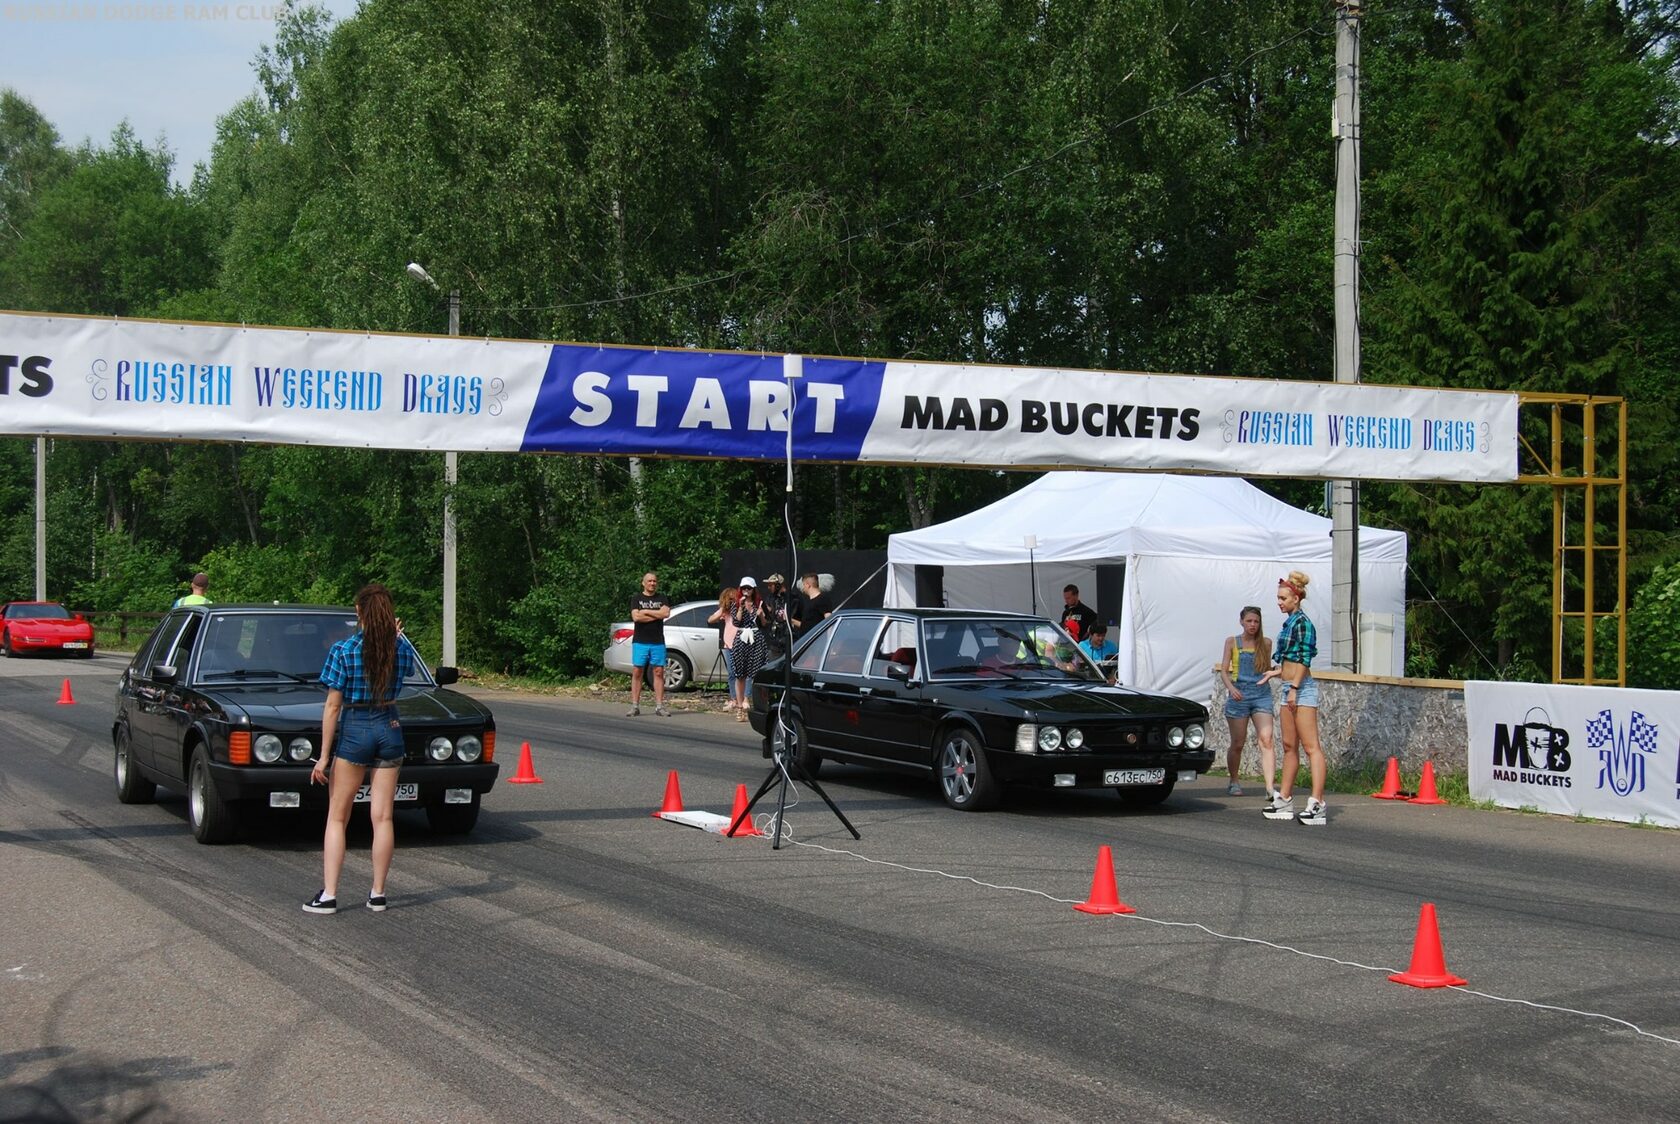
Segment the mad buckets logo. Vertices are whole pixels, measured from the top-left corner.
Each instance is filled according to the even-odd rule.
[[[1572,778],[1568,775],[1572,762],[1568,748],[1570,737],[1567,730],[1554,725],[1545,708],[1535,707],[1529,709],[1521,724],[1497,723],[1494,727],[1493,763],[1492,776],[1495,780],[1564,788],[1572,787]]]
[[[1589,748],[1597,751],[1599,762],[1597,789],[1608,788],[1618,796],[1625,797],[1633,793],[1645,791],[1647,758],[1657,754],[1659,731],[1640,711],[1633,711],[1626,727],[1616,724],[1611,710],[1605,709],[1587,722],[1586,729]]]

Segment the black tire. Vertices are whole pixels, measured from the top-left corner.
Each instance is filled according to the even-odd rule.
[[[1156,785],[1116,787],[1115,791],[1123,804],[1134,807],[1145,807],[1158,805],[1165,801],[1173,792],[1176,781],[1176,774],[1168,770],[1164,781]]]
[[[949,727],[940,737],[936,763],[937,776],[944,799],[951,808],[967,811],[980,811],[996,806],[1002,790],[992,774],[984,751],[975,735],[967,727]]]
[[[471,804],[444,804],[441,797],[425,806],[429,827],[435,835],[463,835],[472,832],[479,817],[481,796],[474,792]]]
[[[0,653],[9,658],[16,654],[12,646],[9,630],[0,635]]]
[[[156,791],[156,784],[141,777],[133,762],[131,740],[127,726],[119,728],[114,737],[114,756],[113,775],[119,802],[126,804],[141,804],[154,802]]]
[[[692,665],[686,656],[678,652],[668,651],[664,675],[665,690],[673,693],[682,691],[692,684],[694,675]]]
[[[768,736],[770,740],[773,755],[776,750],[781,748],[784,741],[788,742],[795,762],[811,779],[818,776],[824,759],[810,744],[802,721],[797,714],[788,714],[786,721],[782,721],[782,711],[773,714]]]
[[[194,752],[189,772],[187,800],[189,820],[195,839],[202,844],[213,844],[228,841],[235,833],[235,821],[231,808],[218,792],[209,769],[209,757],[206,748],[200,745]]]

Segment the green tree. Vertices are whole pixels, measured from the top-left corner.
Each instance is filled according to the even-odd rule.
[[[205,227],[189,198],[170,183],[172,158],[166,149],[145,147],[126,124],[116,129],[107,148],[77,150],[73,168],[34,194],[33,205],[2,267],[16,307],[35,310],[122,315],[147,315],[174,293],[203,286],[211,274]]]
[[[1593,0],[1481,0],[1417,16],[1401,44],[1435,43],[1445,50],[1398,52],[1394,65],[1372,82],[1392,109],[1392,161],[1372,182],[1371,254],[1365,377],[1370,381],[1456,387],[1643,395],[1667,387],[1659,400],[1639,407],[1664,411],[1674,398],[1671,349],[1674,297],[1657,279],[1673,277],[1675,172],[1673,74],[1645,55],[1616,7]],[[1464,628],[1503,666],[1519,655],[1549,662],[1550,498],[1538,489],[1427,487],[1372,489],[1373,506],[1413,530],[1413,562],[1455,619],[1413,619],[1434,645],[1456,649],[1454,670],[1479,672],[1468,650],[1452,633]],[[1644,480],[1673,478],[1672,444],[1662,432],[1636,428],[1633,437]]]

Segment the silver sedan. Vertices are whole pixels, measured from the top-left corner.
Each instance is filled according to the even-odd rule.
[[[706,619],[717,609],[717,601],[687,601],[674,607],[664,629],[667,654],[665,681],[667,689],[677,692],[694,683],[727,683],[728,674],[720,652],[721,630]],[[607,670],[628,675],[631,669],[633,624],[628,620],[610,625],[610,643],[603,652],[602,661]]]

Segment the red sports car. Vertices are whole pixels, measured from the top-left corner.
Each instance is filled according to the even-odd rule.
[[[85,658],[94,654],[94,630],[91,623],[78,614],[73,614],[61,604],[52,602],[19,602],[9,602],[0,613],[0,651],[9,656],[35,651],[70,652]]]

